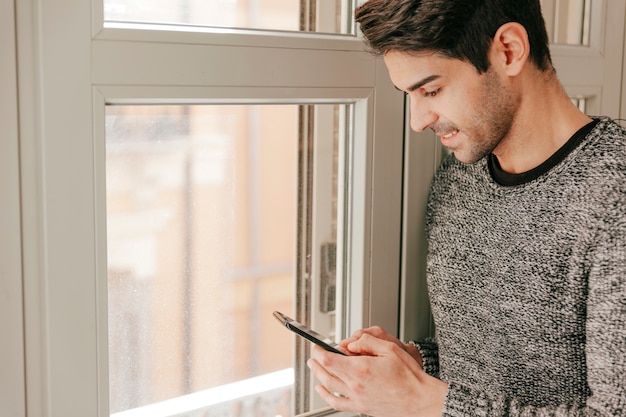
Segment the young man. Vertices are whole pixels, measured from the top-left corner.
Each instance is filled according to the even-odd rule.
[[[539,0],[370,0],[357,10],[356,17],[372,50],[383,57],[394,85],[409,96],[412,128],[419,131],[430,127],[453,153],[443,164],[433,182],[427,213],[429,291],[436,328],[436,339],[405,344],[379,328],[362,329],[341,344],[352,356],[335,355],[315,347],[309,365],[319,381],[318,392],[332,407],[381,417],[406,416],[626,416],[626,132],[608,118],[589,118],[573,105],[558,80],[551,61]]]

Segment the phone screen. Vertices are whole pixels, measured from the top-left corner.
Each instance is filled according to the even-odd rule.
[[[318,333],[293,319],[275,310],[273,314],[277,320],[290,330],[299,335],[329,351],[339,354],[346,355],[338,349],[338,345],[330,339],[326,338]]]

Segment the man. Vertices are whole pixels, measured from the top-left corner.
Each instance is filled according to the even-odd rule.
[[[552,66],[539,0],[370,0],[357,10],[356,18],[372,51],[383,56],[393,84],[409,96],[412,129],[432,129],[453,153],[442,165],[433,181],[427,212],[428,258],[428,282],[437,339],[405,344],[379,328],[362,329],[341,344],[352,356],[342,356],[314,348],[309,365],[320,383],[315,389],[332,407],[381,417],[408,416],[626,416],[626,132],[608,118],[589,118],[573,105],[561,85]]]

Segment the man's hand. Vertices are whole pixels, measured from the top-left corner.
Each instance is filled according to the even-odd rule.
[[[405,344],[377,327],[359,331],[341,344],[352,356],[345,356],[334,354],[316,346],[312,350],[312,356],[308,363],[310,368],[321,384],[316,386],[316,390],[327,403],[337,410],[358,412],[378,417],[402,417],[411,416],[422,417],[441,416],[448,387],[446,383],[426,374],[421,367],[421,358],[415,348]]]
[[[344,340],[339,343],[341,347],[347,351],[348,350],[347,345],[357,340],[366,333],[380,339],[395,343],[398,346],[403,349],[412,356],[418,363],[421,368],[423,368],[422,358],[418,350],[414,345],[406,344],[402,342],[394,336],[386,332],[380,326],[374,326],[369,328],[358,330],[349,338]]]

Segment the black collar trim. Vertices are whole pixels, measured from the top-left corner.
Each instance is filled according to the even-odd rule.
[[[493,179],[499,184],[505,186],[512,186],[521,185],[533,181],[549,171],[554,167],[565,159],[582,141],[595,126],[599,121],[595,119],[581,128],[560,148],[544,162],[538,166],[528,171],[517,174],[508,173],[502,170],[496,156],[492,154],[489,155],[487,160],[489,171]]]

